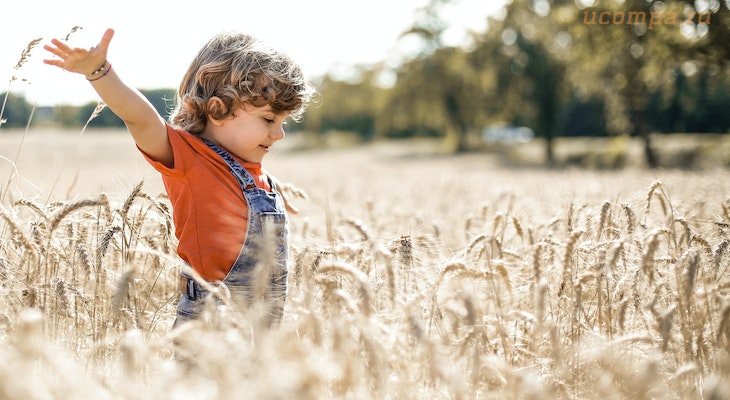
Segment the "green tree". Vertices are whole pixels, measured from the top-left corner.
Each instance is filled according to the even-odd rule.
[[[479,80],[466,51],[457,48],[446,47],[438,49],[428,56],[415,58],[403,64],[397,74],[397,82],[393,89],[380,121],[380,129],[397,136],[410,135],[431,135],[437,131],[444,137],[446,146],[451,150],[458,152],[469,149],[468,135],[478,129],[482,103],[480,99],[484,93],[479,86],[474,83]]]
[[[730,4],[727,0],[723,1],[701,2],[693,0],[673,0],[672,3],[677,3],[682,6],[685,12],[697,12],[691,16],[692,26],[695,30],[700,30],[698,37],[694,38],[691,48],[691,55],[695,56],[699,54],[703,55],[709,59],[710,64],[724,66],[730,61]],[[702,4],[702,8],[697,7]],[[659,3],[655,1],[652,3]]]
[[[458,152],[469,150],[469,135],[479,131],[483,118],[482,110],[484,93],[480,85],[476,84],[480,79],[478,72],[474,67],[468,51],[462,48],[444,47],[441,37],[447,26],[439,16],[443,6],[450,2],[446,0],[431,0],[422,10],[410,29],[403,33],[402,37],[415,37],[421,40],[422,47],[416,56],[400,65],[396,72],[397,78],[383,113],[379,119],[378,129],[391,136],[432,135],[442,136],[448,149]]]
[[[554,22],[555,16],[548,2],[539,2],[523,0],[514,0],[507,5],[504,18],[500,20],[491,19],[488,30],[477,38],[477,44],[472,55],[474,65],[482,66],[479,70],[496,80],[495,87],[499,108],[489,112],[499,119],[512,123],[529,126],[541,137],[545,138],[545,160],[550,165],[554,165],[554,138],[559,135],[560,122],[569,92],[566,88],[564,61],[558,57],[558,46],[568,47],[570,43],[560,44]]]
[[[325,75],[317,86],[319,94],[318,99],[315,104],[309,107],[303,118],[302,127],[305,131],[323,134],[329,131],[344,131],[357,133],[363,140],[371,140],[376,134],[376,119],[382,109],[387,90],[377,84],[377,77],[381,70],[379,66],[359,67],[354,73],[354,78],[348,80],[338,79],[329,74]]]
[[[91,115],[91,110],[86,114],[85,117],[80,114],[78,106],[60,105],[53,107],[53,111],[54,119],[59,126],[67,127],[71,127],[82,126],[89,117]],[[83,119],[84,123],[79,121]],[[93,107],[90,109],[93,110]]]
[[[174,109],[176,96],[176,89],[141,89],[140,91],[150,102],[157,111],[164,117],[168,117]]]
[[[55,107],[55,112],[56,120],[63,126],[83,126],[92,114],[98,103],[94,102],[90,102],[79,107],[63,105]],[[168,116],[174,107],[175,93],[175,89],[155,89],[151,90],[139,90],[150,102],[162,116]],[[110,109],[104,108],[89,124],[90,127],[100,127],[121,128],[125,126],[122,120],[117,117]]]
[[[0,115],[0,126],[13,127],[25,127],[28,123],[32,110],[32,106],[27,101],[23,95],[19,95],[12,92],[7,92],[0,95],[0,108],[2,111],[2,115]]]
[[[601,97],[605,105],[607,128],[614,135],[635,135],[643,140],[646,166],[656,167],[658,163],[651,139],[653,113],[658,108],[651,105],[658,93],[675,93],[676,98],[667,100],[677,113],[683,113],[678,97],[689,93],[684,80],[676,74],[690,63],[700,65],[715,64],[724,57],[706,57],[707,49],[716,34],[700,33],[708,27],[713,32],[727,32],[721,17],[717,19],[719,28],[701,24],[697,17],[686,25],[686,17],[691,9],[686,9],[687,1],[669,1],[625,0],[621,2],[604,0],[592,2],[593,6],[577,8],[574,4],[564,3],[556,7],[557,14],[562,16],[557,27],[568,36],[574,45],[566,49],[561,56],[568,66],[568,79],[575,94],[581,98]],[[717,11],[726,10],[726,5],[721,5]],[[577,1],[579,5],[587,2]]]

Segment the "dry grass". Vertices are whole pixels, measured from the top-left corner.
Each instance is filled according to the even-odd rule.
[[[727,252],[730,223],[730,194],[727,171],[593,172],[500,169],[483,156],[413,156],[406,148],[375,146],[344,151],[275,152],[266,163],[272,173],[308,193],[296,203],[302,212],[292,218],[292,255],[289,296],[282,325],[273,331],[262,328],[257,310],[232,310],[180,331],[170,331],[176,303],[178,269],[168,203],[154,174],[140,167],[130,139],[117,135],[98,138],[92,131],[81,139],[70,162],[79,162],[79,179],[67,193],[43,193],[56,180],[54,163],[39,170],[34,154],[46,154],[31,134],[0,209],[0,353],[0,398],[228,399],[243,397],[269,399],[376,398],[471,399],[554,398],[569,399],[730,398],[730,388],[725,379],[730,373],[730,256]],[[146,176],[144,181],[107,182],[126,173]],[[106,178],[90,174],[103,165]],[[14,153],[12,146],[1,146],[3,156]],[[100,155],[113,142],[117,152]],[[117,188],[117,192],[99,192],[99,186]],[[74,136],[59,137],[55,148]]]

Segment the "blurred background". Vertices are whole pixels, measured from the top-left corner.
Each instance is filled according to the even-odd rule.
[[[345,146],[362,146],[372,142],[433,143],[432,151],[444,154],[478,152],[498,157],[504,165],[552,167],[573,166],[601,169],[617,169],[631,166],[677,168],[726,168],[730,166],[730,32],[730,0],[508,0],[495,11],[483,16],[483,29],[469,31],[457,44],[446,36],[459,15],[453,13],[455,0],[431,0],[401,18],[410,20],[394,40],[408,45],[396,63],[384,54],[382,60],[322,71],[310,77],[320,93],[316,103],[310,106],[300,123],[290,123],[288,132],[300,149]],[[1,94],[3,129],[30,127],[34,129],[84,126],[97,103],[37,105],[22,92],[13,90],[13,76],[6,92]],[[175,94],[174,86],[141,90],[164,116],[169,114]],[[121,128],[122,122],[106,109],[89,124],[95,127]]]

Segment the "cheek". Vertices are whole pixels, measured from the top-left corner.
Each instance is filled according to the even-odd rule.
[[[257,146],[262,140],[266,138],[268,134],[268,130],[259,126],[249,126],[248,129],[243,130],[242,134],[240,138],[240,142],[252,146]]]

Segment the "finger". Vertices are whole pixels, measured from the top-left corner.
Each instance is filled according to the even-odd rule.
[[[57,39],[53,39],[52,38],[51,43],[56,46],[56,48],[62,52],[62,54],[68,53],[72,50],[66,44],[61,41]]]
[[[110,42],[114,35],[114,30],[110,28],[109,28],[104,33],[98,46],[95,46],[100,50],[101,50],[105,53],[107,52]]]
[[[64,57],[66,53],[62,51],[56,47],[53,47],[48,45],[44,45],[43,48],[53,54],[59,57]]]
[[[61,68],[64,68],[64,64],[59,60],[45,59],[44,58],[43,63]]]

